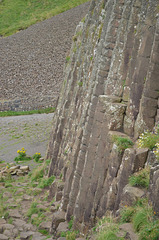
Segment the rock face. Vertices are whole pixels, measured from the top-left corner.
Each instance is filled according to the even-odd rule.
[[[74,226],[85,233],[94,222],[96,217],[100,217],[104,215],[107,210],[117,210],[121,201],[121,196],[123,189],[128,184],[128,177],[136,170],[144,166],[147,156],[147,149],[139,152],[134,147],[119,151],[116,144],[112,142],[113,136],[128,137],[134,140],[146,129],[152,130],[159,116],[159,27],[158,0],[143,1],[139,0],[92,0],[89,11],[84,21],[77,26],[72,45],[70,59],[65,68],[65,75],[56,113],[53,122],[53,128],[47,154],[47,158],[52,159],[49,171],[49,175],[63,176],[64,187],[60,210],[65,212],[65,219],[70,220],[71,216],[74,216]]]

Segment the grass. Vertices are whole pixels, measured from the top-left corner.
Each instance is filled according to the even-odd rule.
[[[159,220],[151,205],[149,203],[147,198],[142,198],[137,201],[131,206],[124,206],[120,211],[120,221],[115,218],[110,214],[110,216],[108,215],[100,220],[98,222],[94,228],[92,229],[95,234],[95,239],[98,240],[118,240],[116,239],[124,240],[125,236],[120,237],[116,234],[120,233],[120,225],[124,223],[130,222],[133,225],[134,231],[137,235],[139,240],[158,240],[159,238]]]
[[[40,181],[39,185],[38,186],[39,188],[43,188],[47,187],[51,185],[55,179],[55,176],[50,176],[52,177],[47,178],[49,177],[42,178]]]
[[[55,111],[55,108],[50,107],[50,108],[36,110],[24,111],[17,111],[19,112],[13,111],[8,111],[0,112],[0,117],[14,116],[25,115],[40,114],[45,113],[49,114],[47,113],[51,113]]]
[[[128,148],[130,148],[135,144],[128,138],[127,138],[116,136],[115,135],[112,137],[112,141],[117,145],[119,153],[120,152],[121,152]]]
[[[3,0],[0,4],[0,35],[4,36],[8,36],[26,28],[35,23],[49,18],[63,12],[79,5],[83,3],[88,2],[88,0],[78,0],[74,1],[70,0],[29,0],[26,1],[22,0]]]
[[[125,206],[120,213],[121,217],[121,223],[126,222],[130,222],[133,224],[134,230],[138,233],[139,239],[140,240],[147,240],[152,239],[150,240],[155,240],[159,239],[159,219],[154,215],[156,214],[153,210],[151,205],[149,205],[148,200],[145,198],[139,200],[132,206]]]
[[[116,234],[119,230],[119,228],[118,224],[116,224],[112,216],[107,216],[109,217],[104,217],[103,219],[98,222],[97,227],[98,231],[96,240],[97,239],[98,240],[116,240],[119,238],[116,235]]]
[[[146,168],[145,168],[135,173],[131,176],[129,178],[129,183],[131,186],[138,187],[148,188],[149,187],[150,173],[150,168],[148,167]]]

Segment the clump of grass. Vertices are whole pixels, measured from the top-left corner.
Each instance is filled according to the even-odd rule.
[[[68,231],[66,235],[66,240],[75,240],[76,238],[76,232],[75,231],[71,232]]]
[[[132,220],[133,214],[134,216],[135,211],[134,207],[130,206],[131,207],[128,206],[127,206],[123,207],[124,208],[120,211],[121,219],[122,224],[123,223],[127,222],[131,222]]]
[[[53,107],[49,108],[36,110],[26,111],[17,111],[19,112],[13,111],[8,111],[0,112],[0,117],[14,116],[27,115],[37,114],[48,113],[46,114],[51,113],[55,111],[55,108],[51,108]]]
[[[50,233],[45,229],[40,229],[39,232],[44,235],[48,235]]]
[[[143,199],[139,199],[133,206],[129,207],[125,206],[120,213],[121,217],[121,222],[132,222],[134,229],[139,235],[139,240],[147,240],[151,239],[152,240],[157,240],[159,237],[159,219],[154,215],[157,214],[153,211],[152,206],[150,206],[147,199],[145,198],[141,198]]]
[[[158,240],[159,238],[159,220],[153,220],[155,221],[151,222],[144,226],[143,227],[139,235],[139,240],[150,240],[150,239],[154,240]]]
[[[39,185],[38,186],[39,188],[43,188],[47,187],[51,185],[55,179],[55,176],[50,176],[52,177],[47,178],[49,177],[43,178],[41,179]]]
[[[66,62],[67,64],[70,60],[70,56],[66,56]]]
[[[131,176],[129,178],[129,184],[132,186],[147,188],[149,187],[150,173],[150,168],[148,167],[145,168],[135,173]]]
[[[71,219],[68,224],[68,227],[71,231],[72,228],[74,219],[72,215]]]
[[[81,82],[78,82],[78,84],[81,88],[83,86],[83,82],[79,81]]]
[[[45,218],[45,216],[42,211],[39,211],[37,212],[38,216],[33,218],[31,221],[32,224],[37,226],[37,227],[42,223]]]
[[[119,153],[120,152],[121,152],[128,148],[130,148],[135,144],[128,138],[120,137],[115,135],[112,137],[112,141],[117,145]]]
[[[97,240],[116,240],[118,239],[116,235],[116,234],[119,230],[119,225],[115,223],[115,222],[112,216],[111,215],[107,217],[105,217],[98,222],[96,228],[97,233],[98,231],[97,236]]]
[[[30,218],[33,214],[37,214],[39,211],[39,209],[37,207],[38,203],[37,202],[33,202],[31,205],[31,206],[28,211],[27,214],[28,217]]]
[[[148,209],[142,208],[143,209],[138,209],[138,212],[137,210],[133,217],[133,222],[132,220],[134,228],[136,232],[139,232],[143,227],[144,226],[148,224],[149,220],[149,216],[150,212],[149,214]]]
[[[38,166],[35,170],[34,169],[31,175],[31,179],[32,183],[34,181],[40,180],[39,179],[43,178],[44,174],[44,165],[42,165]]]

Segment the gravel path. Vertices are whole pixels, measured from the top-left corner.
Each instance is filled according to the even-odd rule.
[[[53,99],[57,99],[58,94],[61,82],[63,79],[63,68],[66,56],[68,55],[75,29],[80,20],[84,17],[87,12],[90,3],[88,2],[44,21],[31,26],[27,29],[19,32],[6,38],[0,38],[0,103],[10,100],[11,101],[16,100],[18,106],[18,100],[21,100],[21,105],[29,103],[26,107],[34,109],[38,106],[44,105],[46,108],[46,105],[53,103]]]
[[[51,114],[38,114],[21,116],[5,117],[0,117],[0,160],[4,160],[7,162],[13,162],[14,159],[17,155],[17,150],[22,148],[23,147],[27,150],[27,154],[31,156],[35,153],[39,152],[44,156],[45,156],[47,148],[49,138],[51,130],[52,124],[53,113],[49,113]]]

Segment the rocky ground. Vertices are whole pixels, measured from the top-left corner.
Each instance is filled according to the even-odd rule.
[[[43,157],[45,156],[50,133],[51,131],[51,127],[53,115],[53,113],[49,113],[51,114],[38,114],[21,116],[5,117],[0,117],[0,160],[2,160],[8,162],[12,162],[17,155],[17,150],[22,148],[23,147],[27,150],[27,155],[31,156],[37,152],[40,152]]]
[[[57,98],[59,93],[61,83],[63,80],[63,70],[66,59],[66,55],[69,55],[69,51],[71,46],[72,40],[76,27],[87,12],[89,7],[89,2],[81,5],[55,16],[49,19],[33,25],[27,29],[5,38],[0,38],[0,60],[1,64],[0,71],[0,80],[1,84],[0,89],[0,111],[1,109],[1,103],[8,102],[5,105],[6,110],[12,110],[12,108],[22,109],[24,110],[40,108],[42,106],[46,107],[49,105],[54,106],[54,102]],[[12,100],[16,104],[13,106]]]
[[[10,177],[6,177],[4,183],[1,177],[0,188],[0,224],[0,239],[11,239],[9,240],[18,239],[22,239],[20,240],[29,239],[35,240],[48,239],[52,239],[53,236],[49,236],[49,229],[51,225],[52,212],[56,209],[57,205],[53,205],[53,201],[49,201],[48,196],[48,187],[40,186],[38,185],[40,180],[37,175],[33,177],[32,172],[28,175],[20,177],[14,176]],[[41,169],[47,169],[47,166],[42,163],[36,165],[37,173]],[[2,169],[4,167],[4,163],[1,163],[0,166]]]

